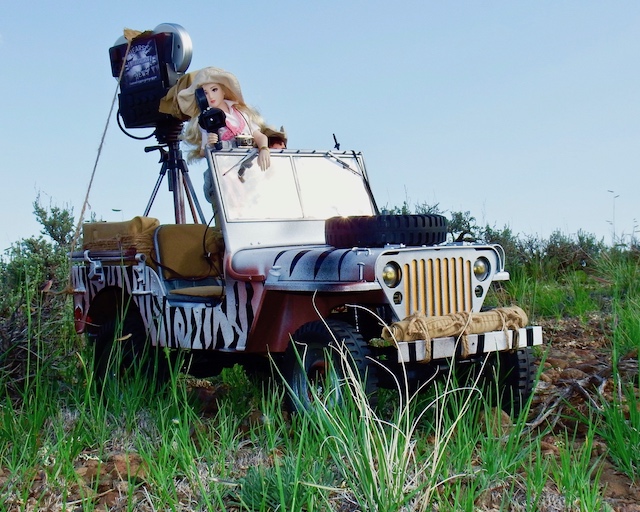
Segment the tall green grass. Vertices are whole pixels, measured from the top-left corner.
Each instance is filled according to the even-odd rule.
[[[57,290],[67,268],[54,275],[45,270],[67,260],[37,239],[20,245],[9,263],[0,261],[3,289],[0,305],[3,319],[13,319],[19,336],[13,336],[10,351],[0,354],[0,509],[21,511],[47,509],[92,511],[106,504],[117,510],[403,510],[543,510],[560,499],[567,510],[606,510],[600,461],[594,450],[595,439],[606,442],[605,456],[637,483],[640,454],[632,448],[640,445],[639,383],[624,366],[614,365],[613,386],[607,387],[588,416],[576,418],[585,428],[574,430],[530,428],[525,414],[513,423],[484,401],[473,383],[461,389],[445,378],[444,384],[428,383],[418,395],[390,389],[383,404],[372,406],[358,384],[358,378],[345,365],[340,404],[316,396],[318,407],[305,414],[290,415],[284,408],[286,389],[250,379],[241,368],[233,368],[210,382],[226,391],[217,397],[214,411],[203,412],[187,378],[173,370],[167,388],[157,391],[139,371],[124,385],[116,381],[99,388],[94,381],[92,353],[74,333],[71,306],[62,296],[41,294],[37,289],[42,279],[56,278]],[[505,230],[492,234],[505,238],[512,279],[492,293],[496,305],[520,304],[532,320],[602,315],[602,322],[611,322],[613,361],[632,361],[640,340],[640,271],[635,248],[604,250],[589,237],[574,239],[558,235],[544,244],[532,239],[519,241]],[[542,440],[553,438],[560,449],[556,456],[546,450]],[[124,463],[115,472],[114,460]]]
[[[595,429],[591,423],[583,439],[577,440],[575,435],[571,436],[566,432],[564,436],[564,442],[561,446],[559,459],[554,462],[551,467],[554,482],[565,498],[565,506],[567,510],[577,510],[583,512],[603,510],[603,503],[600,486],[600,480],[602,467],[598,458],[593,458],[593,449]]]
[[[246,376],[237,367],[220,378],[230,390],[219,398],[215,415],[202,415],[189,390],[188,381],[175,373],[165,393],[152,394],[142,376],[129,380],[127,391],[112,385],[102,389],[102,398],[86,369],[87,387],[61,388],[34,376],[31,396],[41,398],[3,401],[1,465],[11,476],[0,485],[0,508],[23,511],[34,504],[43,508],[51,503],[72,503],[75,510],[94,510],[99,500],[108,496],[100,478],[87,478],[77,471],[93,459],[106,469],[116,453],[139,461],[117,479],[118,502],[126,511],[145,506],[157,510],[224,510],[236,507],[242,510],[341,510],[353,503],[364,510],[473,510],[496,494],[499,506],[507,510],[515,492],[522,506],[539,502],[544,485],[561,478],[576,480],[583,469],[570,460],[553,472],[541,453],[538,435],[527,430],[526,420],[505,423],[498,409],[490,408],[473,385],[465,389],[434,385],[413,396],[400,391],[383,411],[371,406],[346,364],[344,386],[341,405],[329,401],[326,392],[314,399],[323,405],[305,414],[289,416],[283,408],[285,391],[252,384],[249,397]],[[592,498],[602,496],[595,482],[590,488]],[[91,368],[88,360],[80,367]]]
[[[609,454],[617,467],[633,481],[637,482],[640,478],[640,399],[638,395],[638,382],[630,383],[624,383],[617,381],[619,392],[614,394],[613,399],[601,399],[601,408],[595,412],[597,421],[595,425],[596,432],[602,437],[609,448]]]

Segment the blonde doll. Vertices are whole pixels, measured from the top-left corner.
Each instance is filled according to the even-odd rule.
[[[192,83],[189,87],[179,92],[177,99],[180,110],[191,119],[186,124],[182,139],[194,147],[188,154],[188,159],[192,160],[204,157],[206,145],[215,144],[220,140],[234,146],[235,136],[253,136],[254,144],[259,148],[258,163],[263,172],[270,166],[270,154],[267,136],[260,131],[260,126],[264,125],[263,120],[256,111],[247,105],[244,101],[238,80],[233,74],[219,68],[207,67],[195,73]],[[226,125],[217,133],[208,133],[198,125],[198,117],[200,113],[195,97],[195,91],[200,87],[204,90],[209,106],[221,109],[226,114]]]

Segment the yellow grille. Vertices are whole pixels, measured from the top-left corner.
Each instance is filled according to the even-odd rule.
[[[438,316],[463,311],[472,311],[472,301],[471,262],[461,257],[456,258],[415,259],[403,265],[403,276],[406,317],[416,312],[424,312],[429,316]]]

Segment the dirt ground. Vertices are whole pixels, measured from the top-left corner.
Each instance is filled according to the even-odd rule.
[[[530,423],[553,426],[553,433],[543,439],[543,448],[549,455],[557,455],[566,428],[572,433],[577,425],[579,434],[585,427],[573,419],[577,415],[572,409],[587,413],[591,399],[597,404],[599,396],[611,398],[615,392],[612,378],[611,321],[594,314],[586,323],[573,319],[550,320],[538,323],[543,326],[545,342],[548,352],[538,385],[529,419]],[[625,512],[640,511],[640,487],[623,474],[619,472],[607,457],[607,446],[602,440],[596,439],[594,446],[594,457],[603,457],[603,471],[600,479],[606,504],[616,511]],[[638,364],[638,355],[635,351],[621,356],[618,361],[618,369],[624,380],[637,382]],[[576,440],[580,443],[580,434]],[[557,510],[551,507],[546,510]]]

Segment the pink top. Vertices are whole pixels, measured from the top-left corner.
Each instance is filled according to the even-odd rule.
[[[220,140],[225,141],[233,140],[237,135],[252,135],[254,131],[259,130],[258,125],[246,114],[235,108],[236,102],[224,100],[228,106],[229,111],[226,115],[225,127],[221,128],[219,131]],[[207,141],[207,134],[205,130],[201,128],[202,136],[202,147],[205,148]]]

